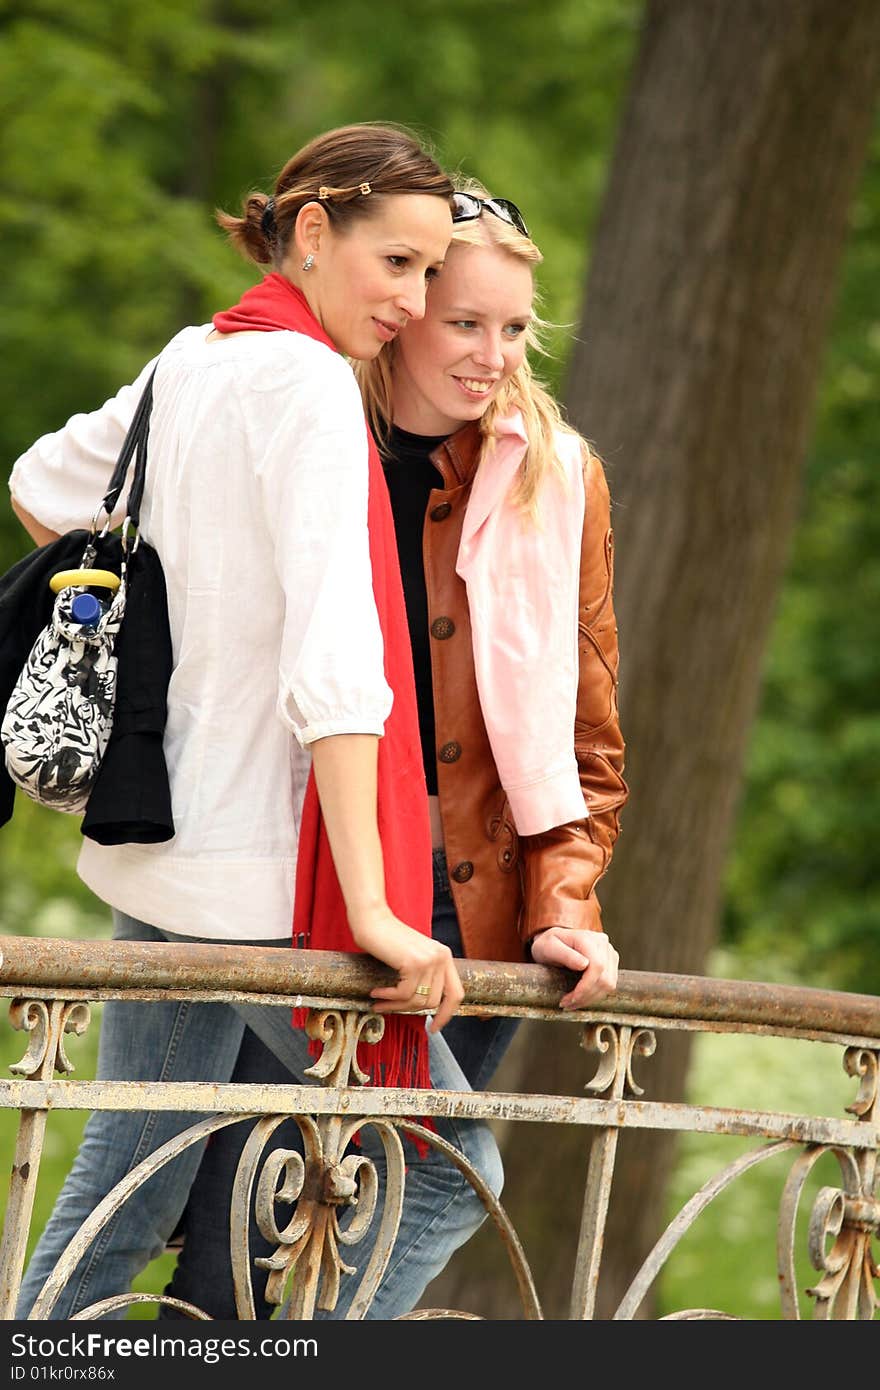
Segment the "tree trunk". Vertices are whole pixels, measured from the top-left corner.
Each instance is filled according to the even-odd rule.
[[[568,393],[569,414],[606,459],[616,532],[616,598],[621,640],[621,699],[631,795],[614,864],[602,894],[606,926],[627,968],[702,974],[717,933],[720,883],[769,629],[789,550],[825,338],[852,199],[865,158],[880,75],[880,6],[871,0],[650,0],[596,240]],[[566,1317],[589,1138],[575,1130],[512,1125],[506,1131],[507,1204],[524,1238],[547,1317]],[[663,1197],[672,1158],[671,1136],[635,1132],[621,1136],[606,1239],[598,1316],[609,1317],[663,1226]],[[572,1040],[561,1049],[559,1029],[532,1024],[497,1084],[578,1094],[592,1073]],[[484,1238],[430,1290],[429,1303],[516,1317],[509,1277],[485,1286],[488,1238]],[[639,1068],[649,1098],[681,1099],[687,1068],[687,1038],[661,1033],[656,1056]]]

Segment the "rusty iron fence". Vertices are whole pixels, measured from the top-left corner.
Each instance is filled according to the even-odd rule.
[[[818,1160],[832,1154],[839,1183],[812,1194],[805,1241],[817,1277],[810,1292],[815,1318],[872,1319],[879,1303],[874,1248],[880,1224],[878,1177],[880,998],[723,979],[622,972],[618,992],[598,1009],[561,1016],[557,1003],[570,984],[564,973],[539,967],[460,961],[466,1012],[550,1020],[600,1059],[581,1096],[396,1090],[366,1086],[356,1058],[357,1045],[377,1040],[384,1022],[370,1011],[369,989],[389,978],[383,968],[359,956],[250,947],[4,938],[0,940],[0,995],[10,999],[9,1022],[29,1035],[26,1054],[0,1082],[0,1109],[18,1112],[18,1134],[0,1252],[0,1318],[13,1318],[21,1279],[47,1123],[52,1110],[147,1109],[205,1112],[204,1118],[158,1149],[118,1184],[82,1226],[42,1290],[31,1316],[46,1318],[83,1252],[136,1188],[189,1145],[246,1116],[255,1122],[240,1162],[229,1226],[239,1317],[254,1317],[248,1249],[249,1207],[265,1148],[282,1119],[295,1118],[303,1138],[303,1156],[282,1153],[260,1173],[256,1220],[276,1246],[268,1295],[286,1317],[309,1318],[317,1307],[334,1307],[340,1276],[360,1281],[348,1317],[359,1318],[368,1310],[393,1247],[407,1180],[399,1134],[416,1134],[454,1164],[477,1192],[506,1247],[525,1319],[543,1317],[524,1249],[506,1212],[463,1155],[411,1116],[453,1116],[582,1126],[589,1155],[570,1305],[571,1319],[593,1318],[618,1140],[623,1130],[641,1128],[746,1136],[756,1142],[695,1191],[658,1240],[613,1316],[633,1319],[670,1256],[708,1204],[755,1166],[787,1151],[791,1159],[776,1223],[781,1317],[800,1318],[794,1259],[802,1195]],[[323,1045],[306,1085],[100,1082],[74,1079],[65,1037],[88,1029],[91,1003],[111,999],[249,1001],[310,1008],[309,1032]],[[844,1118],[651,1101],[643,1089],[659,1037],[672,1029],[806,1039],[838,1049],[854,1093]],[[347,1260],[380,1201],[383,1213],[375,1241],[350,1274],[334,1243],[340,1207],[361,1204],[346,1232]],[[370,1124],[380,1133],[388,1165],[382,1191],[369,1158],[345,1159],[353,1133]],[[88,1319],[157,1296],[122,1293],[76,1315]],[[673,1319],[735,1318],[734,1312],[692,1307],[666,1315]],[[422,1309],[408,1317],[473,1318],[468,1311]],[[292,1205],[293,1217],[281,1230],[273,1213],[279,1200]],[[183,1305],[186,1315],[204,1319],[204,1311]]]

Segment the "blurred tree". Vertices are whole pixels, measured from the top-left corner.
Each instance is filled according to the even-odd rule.
[[[814,411],[819,368],[854,191],[864,164],[880,77],[880,9],[869,0],[838,7],[821,0],[754,0],[732,7],[723,0],[650,0],[594,248],[581,331],[571,367],[568,401],[574,420],[602,444],[616,500],[617,604],[622,646],[622,713],[632,797],[612,871],[602,894],[606,920],[628,968],[702,974],[717,934],[722,875],[748,733],[759,692],[764,648],[788,554]],[[547,1133],[546,1155],[523,1143],[506,1150],[506,1201],[554,1238],[530,1250],[548,1317],[566,1316],[578,1219],[559,1225],[559,1183],[546,1175],[571,1172],[576,1191],[585,1170],[582,1133]],[[632,1132],[620,1140],[605,1250],[598,1315],[610,1316],[661,1228],[663,1192],[672,1157],[671,1136]],[[523,1039],[504,1074],[512,1090],[568,1092],[583,1085],[585,1064],[546,1027]],[[689,1036],[666,1037],[651,1064],[651,1097],[682,1098]],[[449,1307],[474,1307],[468,1272],[448,1275],[437,1298]],[[876,726],[854,726],[847,751],[853,760],[876,740]],[[489,1315],[512,1315],[501,1284]]]
[[[830,340],[806,500],[777,617],[760,716],[751,741],[745,791],[727,877],[725,940],[735,945],[744,969],[766,974],[770,960],[789,978],[880,994],[880,872],[875,847],[875,828],[880,820],[880,629],[880,474],[876,459],[880,425],[880,206],[880,135],[877,131],[867,173],[853,208],[845,279]]]

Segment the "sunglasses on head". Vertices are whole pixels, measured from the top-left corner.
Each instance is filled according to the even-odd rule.
[[[521,212],[512,201],[502,198],[483,198],[463,192],[455,192],[452,196],[452,220],[454,224],[478,219],[485,209],[515,228],[519,232],[528,238],[529,233]]]

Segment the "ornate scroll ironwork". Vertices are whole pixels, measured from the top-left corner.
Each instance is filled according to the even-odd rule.
[[[81,1036],[90,1024],[90,1009],[88,1003],[77,1001],[30,999],[13,999],[10,1005],[10,1020],[13,1027],[30,1033],[28,1049],[24,1057],[9,1068],[12,1072],[28,1078],[50,1076],[55,1070],[66,1075],[76,1070],[67,1057],[64,1045],[64,1034],[70,1031]]]
[[[0,993],[11,997],[10,1022],[29,1034],[27,1051],[0,1087],[0,1107],[20,1109],[21,1117],[0,1259],[0,1316],[13,1317],[46,1120],[51,1109],[85,1107],[203,1110],[207,1115],[149,1155],[104,1197],[68,1246],[37,1300],[32,1317],[50,1317],[63,1287],[88,1247],[145,1180],[188,1149],[229,1124],[253,1120],[235,1178],[230,1233],[238,1315],[255,1317],[248,1235],[250,1209],[271,1251],[257,1262],[268,1274],[266,1299],[296,1320],[324,1312],[362,1319],[377,1295],[397,1238],[407,1183],[403,1137],[435,1150],[476,1194],[507,1248],[525,1318],[542,1317],[528,1262],[506,1211],[466,1156],[412,1114],[577,1124],[592,1135],[570,1312],[575,1320],[593,1317],[619,1133],[630,1126],[748,1135],[774,1140],[739,1157],[703,1184],[664,1231],[616,1311],[616,1319],[633,1318],[686,1232],[716,1197],[759,1165],[792,1151],[794,1158],[781,1190],[777,1250],[783,1317],[800,1318],[795,1261],[800,1229],[817,1277],[809,1293],[815,1318],[872,1319],[880,1302],[875,1244],[880,1227],[877,1181],[880,1056],[880,1009],[869,998],[804,991],[802,1009],[795,990],[750,984],[738,993],[734,983],[631,976],[594,1019],[583,1012],[560,1019],[554,973],[531,967],[472,966],[468,1005],[580,1025],[583,1046],[600,1054],[582,1097],[396,1091],[369,1087],[357,1051],[381,1038],[385,1021],[369,1011],[367,966],[318,953],[294,953],[300,978],[279,971],[279,953],[251,949],[224,978],[227,948],[214,948],[207,985],[198,976],[211,948],[151,948],[140,943],[92,943],[89,951],[72,950],[70,961],[47,941],[19,957],[2,942]],[[307,1031],[320,1052],[302,1086],[272,1087],[145,1082],[137,1097],[123,1086],[66,1079],[74,1071],[64,1047],[65,1034],[85,1032],[90,1008],[84,997],[179,998],[189,988],[195,997],[303,1002],[311,1009]],[[843,1120],[649,1101],[634,1074],[635,1059],[652,1057],[660,1030],[677,1028],[802,1036],[844,1047],[843,1067],[859,1086]],[[204,1319],[205,1310],[162,1296],[120,1292],[75,1315],[79,1320],[106,1315],[137,1302],[170,1303],[187,1317]],[[405,1313],[402,1320],[478,1319],[474,1312],[437,1307]],[[702,1306],[668,1313],[668,1320],[732,1319],[732,1313]],[[841,1177],[816,1191],[814,1171],[821,1160],[836,1164]],[[278,1149],[277,1130],[288,1119],[295,1123],[299,1143]],[[260,989],[241,991],[242,969],[252,964]],[[139,987],[124,973],[131,955]],[[106,953],[106,980],[95,973]]]
[[[848,1150],[827,1146],[809,1147],[795,1162],[785,1186],[780,1212],[779,1235],[779,1275],[784,1317],[795,1319],[801,1317],[796,1295],[794,1262],[796,1217],[804,1185],[815,1164],[827,1153],[833,1154],[841,1168],[843,1188],[822,1187],[815,1199],[809,1222],[808,1247],[812,1266],[821,1273],[821,1280],[807,1292],[816,1299],[815,1317],[820,1319],[841,1318],[872,1319],[879,1302],[874,1285],[879,1273],[871,1253],[871,1241],[880,1228],[880,1208],[872,1192],[865,1191],[857,1157]]]
[[[632,1070],[633,1057],[637,1053],[644,1057],[653,1056],[657,1045],[655,1030],[645,1027],[636,1028],[605,1022],[587,1025],[583,1030],[582,1047],[598,1051],[603,1057],[594,1076],[586,1085],[586,1089],[599,1094],[613,1090],[616,1077],[621,1076],[620,1094],[642,1096],[645,1090],[635,1082]]]
[[[403,1149],[397,1130],[402,1129],[423,1146],[436,1148],[461,1172],[485,1206],[507,1246],[527,1317],[541,1317],[532,1278],[515,1232],[500,1203],[468,1160],[432,1130],[410,1121],[369,1116],[344,1122],[334,1115],[316,1119],[295,1115],[303,1142],[303,1153],[277,1149],[266,1162],[257,1187],[256,1216],[262,1235],[277,1247],[271,1256],[258,1258],[257,1265],[271,1271],[266,1290],[267,1303],[282,1304],[288,1276],[294,1274],[284,1316],[300,1319],[312,1316],[315,1309],[336,1310],[340,1292],[340,1276],[356,1277],[357,1269],[343,1258],[340,1247],[354,1248],[370,1233],[373,1247],[345,1317],[360,1319],[370,1307],[393,1250],[405,1196],[405,1167]],[[351,1074],[359,1085],[368,1079],[356,1062],[356,1048],[362,1040],[373,1044],[381,1038],[385,1021],[380,1017],[322,1011],[311,1016],[307,1026],[309,1036],[324,1043],[324,1052],[307,1074],[342,1085]],[[267,1117],[256,1125],[239,1160],[230,1237],[239,1316],[254,1317],[253,1291],[248,1260],[247,1220],[256,1174],[265,1148],[284,1117]],[[383,1148],[384,1169],[381,1181],[372,1157],[348,1150],[353,1140],[369,1130],[375,1133]],[[278,1202],[297,1206],[289,1224],[280,1230],[274,1213]],[[377,1229],[373,1225],[381,1192],[382,1207]],[[353,1208],[351,1219],[344,1224],[340,1217]]]
[[[294,1117],[302,1136],[304,1152],[276,1149],[268,1157],[257,1188],[256,1215],[261,1234],[278,1248],[270,1256],[258,1258],[257,1265],[270,1271],[266,1292],[267,1303],[282,1304],[287,1277],[295,1270],[286,1316],[299,1319],[311,1317],[316,1307],[332,1311],[337,1307],[341,1275],[354,1276],[357,1270],[343,1259],[340,1248],[357,1245],[366,1235],[376,1213],[380,1184],[373,1160],[361,1154],[345,1152],[354,1134],[366,1122],[359,1120],[342,1124],[335,1115],[317,1120],[300,1115]],[[231,1247],[237,1306],[241,1318],[255,1317],[248,1251],[248,1213],[257,1171],[271,1136],[287,1116],[269,1116],[259,1121],[250,1135],[239,1163],[234,1191]],[[379,1133],[383,1146],[386,1171],[382,1215],[367,1265],[351,1308],[367,1309],[389,1260],[398,1228],[404,1188],[404,1164],[402,1146],[393,1127],[381,1121],[368,1121]],[[291,1220],[281,1229],[274,1211],[279,1201],[295,1207]],[[353,1218],[342,1226],[339,1214],[351,1207]]]
[[[10,1181],[9,1196],[0,1249],[0,1318],[8,1319],[14,1316],[40,1167],[47,1117],[46,1109],[22,1108]],[[49,999],[14,997],[9,1005],[12,1027],[30,1033],[27,1052],[20,1061],[10,1066],[12,1073],[29,1079],[50,1080],[55,1072],[70,1074],[74,1069],[64,1049],[65,1032],[84,1033],[91,1019],[88,1003],[54,998]]]
[[[880,1053],[863,1048],[853,1047],[847,1049],[844,1058],[844,1067],[848,1075],[862,1079],[857,1097],[845,1110],[863,1119],[868,1119],[878,1106],[878,1075],[880,1075]]]

